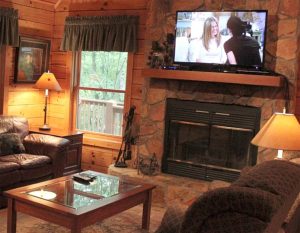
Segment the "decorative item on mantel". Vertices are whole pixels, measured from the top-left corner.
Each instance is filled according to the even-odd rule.
[[[161,44],[160,42],[156,41],[152,41],[152,46],[148,59],[149,60],[147,64],[150,68],[161,68],[165,66],[170,66],[173,64],[174,40],[174,35],[168,32],[167,36],[167,40],[165,41]]]

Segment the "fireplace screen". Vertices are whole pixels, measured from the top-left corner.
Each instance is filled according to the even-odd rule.
[[[205,103],[203,108],[199,108],[202,103],[192,101],[182,104],[182,100],[178,100],[170,99],[171,103],[167,103],[166,127],[165,144],[163,162],[163,172],[179,175],[211,180],[216,179],[231,181],[237,178],[241,169],[246,166],[253,165],[256,163],[257,149],[249,143],[258,130],[260,111],[256,108],[229,105],[209,104]],[[239,109],[244,108],[252,110],[255,114],[247,114],[248,111]],[[196,105],[191,108],[192,104]]]

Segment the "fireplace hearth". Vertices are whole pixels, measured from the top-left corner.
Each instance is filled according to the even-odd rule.
[[[246,166],[251,166],[256,164],[257,156],[257,148],[250,144],[251,140],[259,130],[261,112],[260,108],[244,106],[223,104],[207,103],[189,100],[183,100],[168,98],[166,102],[164,150],[162,161],[162,172],[182,176],[199,179],[210,180],[218,180],[233,181],[238,178],[241,169]]]

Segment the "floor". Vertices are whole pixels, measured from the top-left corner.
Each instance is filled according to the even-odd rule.
[[[153,233],[158,228],[166,208],[155,206],[152,207],[151,214],[150,231],[145,231],[141,229],[141,224],[142,204],[112,217],[85,228],[81,231],[84,233],[120,233],[118,232],[127,233]],[[17,220],[17,232],[20,233],[66,233],[71,231],[63,227],[53,224],[44,221],[27,215],[26,214],[18,213]],[[2,209],[0,212],[0,233],[5,233],[7,229],[6,228],[6,209]]]

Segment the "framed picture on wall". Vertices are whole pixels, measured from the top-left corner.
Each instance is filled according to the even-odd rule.
[[[20,37],[20,42],[19,46],[16,50],[15,71],[15,75],[14,79],[15,83],[35,83],[44,72],[48,70],[49,60],[50,48],[50,44],[51,44],[50,40],[37,39],[25,37]]]

